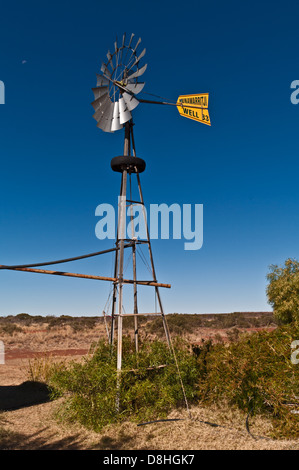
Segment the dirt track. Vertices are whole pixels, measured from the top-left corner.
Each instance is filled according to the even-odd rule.
[[[60,349],[52,350],[45,352],[40,351],[24,350],[12,350],[8,351],[5,355],[6,361],[22,359],[37,358],[41,358],[46,356],[51,357],[55,357],[82,356],[88,353],[88,348],[81,349],[77,348],[78,349]]]

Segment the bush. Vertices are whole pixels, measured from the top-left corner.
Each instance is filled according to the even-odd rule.
[[[47,328],[50,330],[53,328],[60,328],[69,325],[73,330],[75,332],[83,331],[89,329],[93,329],[98,321],[97,317],[74,317],[66,315],[62,315],[58,317],[52,316],[47,316],[45,320],[48,324]]]
[[[31,325],[32,321],[33,321],[33,317],[30,315],[26,313],[20,313],[15,316],[15,320],[13,320],[21,323],[25,326],[27,326]]]
[[[299,328],[295,325],[281,327],[270,333],[264,331],[250,335],[243,336],[238,342],[227,345],[215,344],[205,355],[205,363],[204,374],[201,381],[200,388],[201,400],[206,403],[220,403],[224,400],[247,413],[258,414],[265,414],[273,419],[275,437],[299,437],[299,421],[298,416],[291,413],[292,409],[299,410],[299,365],[291,363],[291,345],[292,341],[299,338]],[[289,407],[290,403],[294,404],[295,408]]]
[[[79,317],[77,320],[73,318],[71,323],[70,324],[74,332],[78,332],[87,330],[92,329],[95,327],[96,323],[96,318],[92,318],[88,317],[84,318],[85,317]]]
[[[269,283],[267,287],[267,294],[269,302],[273,307],[275,317],[283,324],[289,323],[295,320],[299,321],[299,262],[293,259],[287,259],[283,268],[276,265],[270,266],[270,272],[267,276]]]
[[[172,314],[167,314],[167,322],[170,333],[175,336],[181,335],[185,333],[191,333],[197,328],[202,327],[203,321],[200,315],[194,314],[179,314],[176,313]],[[154,334],[162,338],[165,334],[163,323],[160,318],[155,318],[157,319],[150,320],[148,324],[148,329],[149,333]]]
[[[53,392],[53,397],[68,393],[60,413],[69,419],[77,421],[89,428],[98,431],[108,424],[130,419],[134,421],[143,421],[165,417],[174,408],[184,406],[184,399],[176,367],[167,345],[159,341],[149,342],[141,344],[138,356],[136,356],[134,343],[126,336],[123,340],[123,361],[120,384],[118,388],[116,368],[116,352],[110,353],[110,347],[104,340],[99,343],[92,357],[85,360],[83,364],[74,363],[70,366],[54,373],[49,382]],[[187,397],[189,401],[195,400],[199,379],[199,371],[197,362],[195,357],[185,345],[177,343],[176,352]],[[116,408],[117,397],[119,397],[119,414]],[[164,364],[168,365],[163,368],[156,367]]]
[[[4,323],[0,328],[0,332],[12,336],[15,334],[13,333],[21,332],[23,331],[21,327],[17,326],[16,324],[10,323]]]

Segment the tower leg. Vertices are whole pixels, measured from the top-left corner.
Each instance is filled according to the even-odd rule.
[[[114,339],[115,319],[115,310],[117,298],[117,282],[114,282],[113,291],[112,304],[111,325],[110,340],[111,350],[112,352]],[[114,276],[114,280],[117,276],[118,268],[118,250],[116,250],[115,255]],[[118,240],[116,243],[117,247],[118,245]]]
[[[137,173],[138,189],[139,189],[140,201],[142,205],[145,224],[147,237],[147,241],[152,272],[153,279],[156,283],[157,282],[155,269],[154,265],[153,256],[151,245],[149,232],[147,220],[144,205],[143,195],[141,185],[139,173]],[[159,306],[162,317],[163,324],[166,337],[169,348],[171,344],[169,329],[166,321],[162,303],[160,294],[159,289],[158,287],[155,287],[155,291],[157,296]]]
[[[131,202],[130,206],[130,210],[131,232],[131,238],[133,242],[132,251],[133,276],[134,286],[133,296],[134,304],[134,337],[136,354],[138,354],[139,349],[138,330],[138,316],[137,318],[138,313],[137,290],[137,285],[136,281],[137,279],[136,256],[136,241],[134,228],[133,221],[133,206]],[[130,201],[132,201],[132,194],[131,173],[130,176]]]
[[[139,350],[138,329],[138,316],[137,318],[138,313],[137,292],[137,286],[136,282],[134,282],[134,329],[135,349],[137,354]],[[133,280],[136,281],[137,277],[136,266],[136,245],[135,242],[132,248],[133,266]]]
[[[120,371],[122,364],[122,318],[123,292],[123,276],[124,254],[124,239],[126,215],[126,198],[127,176],[127,172],[125,169],[122,174],[122,193],[120,203],[120,218],[119,222],[120,226],[119,254],[119,262],[118,285],[118,337],[117,360],[117,370]]]
[[[153,280],[156,281],[156,274],[154,265],[153,256],[150,239],[147,220],[145,211],[144,206],[144,202],[140,178],[138,171],[136,171],[140,201],[142,205],[145,224],[147,237],[148,246],[151,265]],[[158,287],[155,287],[155,290],[157,297],[161,314],[162,315],[163,325],[166,337],[167,342],[169,347],[171,347],[171,342],[169,328],[165,318],[163,307],[160,294]],[[133,125],[131,122],[130,129],[132,144],[133,154],[136,158],[136,151],[134,138],[133,131]]]

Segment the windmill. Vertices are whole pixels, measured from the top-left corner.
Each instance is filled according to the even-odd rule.
[[[144,88],[144,82],[139,81],[146,69],[146,64],[141,67],[141,62],[145,54],[145,49],[138,51],[142,39],[134,40],[134,34],[131,35],[128,42],[124,33],[120,44],[117,39],[114,44],[114,52],[107,52],[107,61],[101,65],[101,72],[97,76],[97,85],[93,90],[95,99],[92,104],[95,111],[93,116],[97,122],[97,126],[105,132],[114,132],[124,128],[124,148],[123,155],[112,158],[111,164],[112,170],[121,173],[121,182],[118,225],[116,243],[117,247],[74,257],[36,263],[11,265],[0,265],[0,269],[50,275],[112,282],[111,327],[109,331],[106,323],[110,343],[113,348],[115,332],[115,323],[117,319],[117,368],[119,381],[122,364],[122,345],[123,317],[134,316],[134,335],[136,352],[138,352],[138,317],[159,315],[162,320],[168,345],[174,357],[187,408],[188,404],[162,304],[159,288],[170,288],[170,284],[162,284],[157,280],[152,251],[140,178],[140,174],[145,170],[146,164],[144,160],[137,157],[133,132],[133,125],[132,111],[141,103],[176,106],[181,116],[210,125],[208,106],[209,94],[205,93],[179,96],[176,102],[171,102],[159,97],[160,101],[142,99],[138,96]],[[114,276],[110,277],[53,270],[37,269],[41,267],[66,263],[89,258],[111,252],[115,252],[114,269]],[[128,203],[131,214],[131,221],[133,221],[133,205],[138,204],[143,210],[144,222],[146,229],[145,239],[139,239],[135,235],[132,223],[131,237],[127,238],[124,231],[126,207]],[[137,286],[145,286],[154,287],[159,311],[148,313],[139,313]],[[136,250],[139,245],[146,245],[148,249],[151,280],[137,280]],[[133,285],[133,313],[123,313],[123,287],[128,284]],[[124,279],[124,253],[127,248],[132,249],[133,279]],[[128,182],[131,191],[131,175],[136,176],[139,201],[135,200],[131,197],[127,197]]]
[[[127,38],[125,33],[119,43],[117,39],[114,43],[113,52],[107,51],[107,60],[101,64],[101,73],[97,74],[97,86],[93,88],[94,98],[92,105],[95,112],[93,116],[97,123],[97,127],[106,132],[114,132],[124,128],[124,148],[123,155],[112,158],[111,164],[112,170],[121,173],[121,181],[119,213],[114,269],[114,277],[111,314],[110,344],[113,345],[115,332],[115,323],[117,318],[117,369],[120,373],[122,366],[122,349],[123,317],[134,316],[134,335],[136,352],[138,352],[138,320],[141,315],[159,315],[162,319],[168,345],[172,347],[170,334],[162,304],[159,287],[170,287],[170,285],[158,283],[156,275],[150,238],[145,212],[143,213],[146,230],[146,239],[138,240],[132,231],[130,238],[124,238],[125,211],[128,203],[130,209],[136,204],[140,204],[144,208],[144,202],[140,178],[140,174],[147,168],[144,160],[137,157],[133,132],[133,125],[132,111],[141,103],[176,106],[182,116],[210,125],[210,121],[208,109],[208,93],[180,96],[175,103],[164,100],[157,101],[138,98],[144,87],[145,83],[141,81],[148,64],[141,65],[147,49],[140,49],[141,41],[140,37],[136,42],[134,34]],[[131,248],[133,264],[134,306],[132,313],[123,313],[124,263],[124,254],[125,248]],[[138,293],[137,288],[141,284],[154,287],[159,311],[154,313],[140,313],[138,307]],[[147,245],[151,271],[151,281],[141,281],[137,279],[136,258],[136,249],[139,244]],[[131,175],[136,176],[139,196],[139,202],[127,196],[129,177],[131,182]]]

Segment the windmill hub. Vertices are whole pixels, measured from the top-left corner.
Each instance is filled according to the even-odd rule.
[[[121,87],[125,87],[127,83],[125,82],[127,81],[123,80],[121,81],[117,81],[113,82],[118,86]]]

